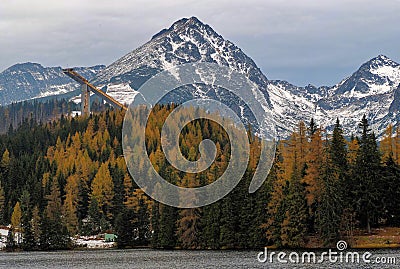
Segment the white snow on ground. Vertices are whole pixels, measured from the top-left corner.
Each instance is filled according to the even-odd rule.
[[[84,247],[93,249],[94,248],[104,249],[108,248],[112,248],[116,246],[116,242],[106,242],[102,239],[97,239],[94,237],[85,237],[83,236],[79,238],[71,238],[72,241],[79,247]],[[0,229],[0,249],[4,249],[6,246],[7,238],[9,230],[4,228]],[[21,240],[21,234],[17,232],[16,234],[15,232],[15,240]]]
[[[94,248],[112,248],[116,246],[116,243],[114,242],[105,242],[104,240],[94,239],[90,239],[82,237],[82,238],[75,239],[75,237],[73,240],[76,245],[81,247]]]
[[[81,111],[72,111],[71,114],[68,115],[74,117],[77,115],[80,116],[81,115]]]
[[[80,104],[81,102],[81,96],[80,95],[73,97],[69,100],[75,103],[76,104]]]
[[[32,98],[31,99],[41,98],[44,97],[63,94],[76,90],[75,84],[65,84],[63,85],[52,85],[46,89],[46,91],[39,94],[39,95]]]
[[[129,105],[133,101],[135,97],[138,92],[130,87],[130,85],[126,83],[121,83],[123,84],[119,84],[109,85],[107,87],[107,94],[121,103]]]
[[[107,86],[107,90],[106,93],[113,98],[119,102],[123,104],[129,105],[134,99],[138,91],[135,90],[130,87],[128,83],[123,83],[119,84],[112,84]],[[69,100],[76,104],[80,104],[81,102],[81,96],[79,95],[74,97],[73,97]],[[103,85],[96,88],[102,89]],[[91,92],[90,95],[92,96],[95,94]]]

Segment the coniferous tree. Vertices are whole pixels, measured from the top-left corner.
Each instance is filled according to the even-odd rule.
[[[64,223],[62,215],[62,209],[61,196],[57,180],[53,180],[50,194],[46,197],[48,201],[42,220],[41,230],[40,245],[41,248],[46,250],[67,249],[70,244],[70,239],[69,234],[67,228]]]
[[[13,229],[11,229],[13,228],[9,229],[7,236],[6,245],[6,250],[9,251],[14,251],[16,247],[15,236]]]
[[[136,224],[135,222],[133,223],[136,228],[137,233],[136,240],[136,244],[142,246],[146,246],[149,242],[150,232],[149,227],[150,229],[150,220],[148,208],[148,205],[145,199],[139,199],[139,207],[136,213],[136,219],[135,217]],[[161,239],[159,244],[163,245],[164,243]],[[170,215],[173,221],[174,219],[172,215],[171,215]]]
[[[178,240],[182,247],[190,249],[196,249],[200,248],[201,244],[201,232],[200,228],[201,208],[190,208],[186,209],[180,209],[177,224],[177,228],[176,232]],[[193,187],[197,185],[196,180],[194,174],[186,174],[183,180],[183,186],[188,187]],[[183,199],[191,200],[196,199],[196,197],[184,197]],[[161,228],[161,222],[160,225]]]
[[[6,199],[4,189],[2,185],[1,174],[0,175],[0,224],[3,224],[4,217],[5,211],[5,203]]]
[[[34,234],[32,228],[31,222],[32,216],[31,207],[30,203],[31,203],[30,193],[26,190],[24,190],[20,198],[21,202],[22,217],[21,218],[22,238],[21,247],[25,250],[34,250],[36,247],[37,243],[35,240]]]
[[[115,216],[120,212],[123,211],[124,201],[125,196],[124,189],[124,171],[121,170],[118,166],[118,165],[113,166],[115,167],[110,167],[110,173],[112,177],[113,187],[113,192],[114,194],[112,200],[112,215]]]
[[[325,194],[326,196],[324,200],[325,214],[322,210],[323,217],[326,221],[327,228],[322,233],[326,244],[332,243],[339,238],[340,223],[342,218],[347,218],[347,216],[343,215],[343,212],[353,212],[352,207],[352,193],[351,182],[349,179],[349,168],[347,143],[343,135],[343,131],[339,121],[339,119],[337,119],[333,132],[332,138],[329,144],[329,153],[327,157],[324,169],[324,176]],[[329,197],[329,202],[326,201]]]
[[[11,226],[15,229],[19,229],[21,226],[22,210],[21,212],[20,202],[17,202],[14,207],[13,212],[11,218]]]
[[[135,245],[135,235],[131,220],[133,219],[133,214],[134,214],[133,210],[125,208],[124,208],[122,212],[119,212],[115,220],[115,231],[117,235],[117,239],[116,240],[118,249],[119,248],[125,248],[130,246],[131,247]]]
[[[69,232],[71,235],[75,235],[77,233],[78,223],[77,209],[78,205],[78,197],[79,191],[78,184],[79,178],[75,175],[71,176],[67,178],[67,183],[65,187],[65,199],[63,205],[63,210],[67,228]]]
[[[340,228],[343,209],[343,205],[341,193],[343,184],[341,184],[338,170],[331,157],[333,151],[330,148],[330,154],[327,154],[321,167],[321,196],[315,213],[316,215],[316,222],[318,229],[318,233],[323,242],[324,246],[332,246],[340,237]]]
[[[151,224],[151,232],[152,230],[151,238],[150,243],[151,241],[151,246],[154,248],[160,248],[159,236],[160,234],[160,203],[158,202],[154,202],[152,207]]]
[[[91,185],[92,192],[91,194],[97,201],[100,211],[106,219],[111,219],[112,215],[111,211],[112,207],[112,202],[114,195],[114,186],[107,163],[102,163]]]
[[[337,119],[333,132],[332,139],[330,143],[330,156],[332,163],[335,167],[335,169],[338,174],[341,181],[346,177],[346,174],[348,170],[347,153],[347,144],[345,139],[343,135],[343,131],[339,121],[339,119]]]
[[[220,230],[220,236],[219,241],[222,248],[230,249],[235,248],[237,242],[236,238],[238,223],[238,217],[236,204],[235,199],[233,192],[232,192],[220,200],[221,202],[221,207]]]
[[[282,224],[281,231],[281,235],[282,245],[290,247],[303,247],[305,243],[305,236],[307,233],[307,223],[308,213],[304,187],[300,181],[300,172],[295,164],[289,184],[288,193],[285,199],[286,199],[287,206]]]
[[[396,147],[395,140],[393,137],[393,126],[390,124],[389,124],[385,131],[384,135],[380,143],[380,149],[382,154],[382,158],[383,162],[385,162],[390,158],[394,159],[396,155],[395,150],[396,152]]]
[[[217,202],[203,208],[203,217],[202,221],[203,229],[203,239],[206,246],[211,249],[220,249],[220,226],[221,208],[220,210],[221,202]]]
[[[306,164],[305,165],[305,173],[303,177],[302,181],[305,185],[307,203],[310,217],[309,224],[309,230],[314,232],[315,220],[315,212],[319,202],[321,201],[321,193],[322,187],[321,176],[321,171],[323,160],[324,152],[324,148],[322,139],[321,130],[317,128],[315,122],[312,121],[309,128],[310,132],[308,148],[307,153],[305,157]]]
[[[100,212],[98,203],[96,197],[92,197],[90,203],[88,211],[88,215],[83,224],[82,225],[82,230],[84,234],[93,235],[95,235],[101,232],[101,227],[100,223],[102,216],[101,212]]]
[[[89,188],[85,179],[81,178],[78,181],[78,189],[77,191],[78,193],[76,209],[76,214],[78,219],[79,225],[81,229],[83,224],[82,222],[87,216],[88,215],[89,201]]]
[[[386,224],[391,226],[398,227],[400,224],[400,176],[400,167],[395,161],[391,155],[389,155],[388,159],[387,159],[383,168],[381,189],[380,189],[382,194],[384,218],[386,219]]]
[[[352,175],[353,181],[354,203],[356,207],[356,211],[360,218],[361,224],[365,226],[369,234],[371,232],[371,224],[376,223],[377,219],[382,211],[382,206],[381,199],[379,199],[380,193],[380,179],[379,172],[381,171],[380,158],[380,154],[377,147],[376,138],[369,128],[368,121],[364,115],[359,126],[361,130],[361,136],[359,139],[359,149],[357,153],[357,156]]]
[[[30,222],[32,224],[30,224],[33,235],[34,240],[36,247],[40,247],[37,245],[40,243],[41,231],[41,221],[39,209],[37,206],[35,206],[32,211],[32,218]]]
[[[280,143],[275,154],[275,160],[270,174],[269,174],[267,179],[272,188],[270,200],[268,202],[267,207],[267,218],[265,223],[261,226],[264,231],[265,229],[266,238],[269,244],[273,244],[279,247],[282,246],[281,233],[282,223],[284,219],[287,206],[287,202],[285,198],[288,194],[289,184],[289,180],[284,179],[283,162],[282,164],[283,158],[282,152],[283,150],[282,143]]]
[[[393,157],[395,161],[399,166],[400,164],[400,125],[398,125],[396,129],[396,131],[394,139],[394,155]]]
[[[331,138],[323,141],[320,129],[313,119],[308,129],[302,122],[290,139],[281,141],[274,166],[265,185],[254,195],[248,193],[248,185],[257,166],[259,141],[249,126],[250,158],[245,175],[233,192],[220,201],[195,211],[182,210],[154,203],[144,195],[131,180],[122,157],[121,130],[124,114],[120,111],[95,112],[89,117],[63,117],[59,120],[35,124],[34,116],[42,114],[51,115],[53,111],[66,111],[66,107],[51,102],[51,107],[38,106],[38,111],[24,119],[20,104],[9,110],[9,120],[4,129],[15,123],[6,135],[0,135],[0,210],[3,214],[2,224],[18,223],[18,210],[14,210],[16,203],[20,202],[21,216],[18,226],[12,233],[23,232],[22,248],[49,248],[49,238],[56,238],[53,231],[58,229],[49,217],[49,211],[58,211],[48,208],[56,181],[60,192],[57,196],[62,206],[60,221],[63,227],[68,224],[70,233],[94,234],[119,230],[116,217],[127,208],[133,212],[126,222],[134,235],[125,239],[136,238],[129,245],[145,245],[151,237],[153,247],[172,248],[176,247],[199,248],[246,248],[273,244],[278,246],[301,245],[297,240],[292,240],[299,232],[294,229],[294,222],[302,231],[304,223],[308,235],[317,235],[328,245],[338,237],[338,216],[342,214],[340,230],[350,236],[357,222],[368,229],[368,224],[399,225],[398,195],[400,133],[399,128],[393,138],[391,125],[387,129],[378,148],[374,135],[368,130],[357,139],[353,137],[350,141],[345,141],[339,122],[337,122]],[[149,156],[157,171],[172,183],[182,186],[191,184],[195,187],[210,184],[224,172],[229,162],[229,141],[218,125],[207,121],[199,120],[187,125],[180,134],[181,150],[185,157],[193,161],[199,159],[198,144],[204,139],[216,140],[217,156],[210,169],[189,179],[185,174],[171,169],[161,149],[160,138],[160,122],[167,117],[172,106],[160,106],[155,109],[154,116],[150,121],[146,141]],[[307,200],[309,218],[305,220],[294,214],[293,204],[299,203],[301,197]],[[24,191],[29,185],[30,203],[25,203]],[[35,241],[42,245],[29,246],[28,242]],[[293,173],[295,166],[297,171],[295,181]],[[268,235],[261,239],[260,233]],[[299,180],[301,184],[292,184]],[[102,184],[107,181],[113,184]]]

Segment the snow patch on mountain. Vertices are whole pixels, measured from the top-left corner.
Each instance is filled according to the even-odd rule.
[[[128,83],[124,83],[120,84],[108,85],[106,91],[108,95],[115,99],[128,105],[133,101],[138,92],[130,87]]]

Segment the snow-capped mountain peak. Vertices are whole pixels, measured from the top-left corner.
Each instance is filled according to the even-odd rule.
[[[332,92],[336,95],[343,95],[350,98],[354,97],[358,98],[367,96],[373,94],[381,94],[389,92],[394,87],[398,85],[400,78],[400,65],[384,55],[380,55],[362,64],[360,68],[349,77],[331,89]]]
[[[111,84],[129,80],[130,86],[134,89],[138,89],[144,81],[153,75],[159,72],[181,64],[197,62],[209,62],[231,67],[234,70],[246,74],[251,80],[265,89],[266,85],[267,79],[260,70],[251,58],[250,58],[231,42],[225,39],[217,33],[208,25],[203,23],[195,17],[182,19],[172,24],[172,26],[159,32],[147,43],[124,56],[109,66],[95,78],[94,83],[101,85]]]
[[[400,84],[400,65],[386,56],[380,55],[361,65],[359,69],[350,76],[339,83],[332,87],[321,87],[317,88],[312,86],[302,87],[297,87],[286,82],[285,83],[273,81],[269,82],[281,91],[290,92],[290,98],[271,94],[274,105],[274,109],[280,113],[278,122],[292,121],[297,122],[301,120],[309,121],[311,117],[317,120],[321,125],[330,129],[334,123],[337,116],[342,121],[346,134],[356,133],[359,120],[366,114],[371,123],[372,127],[378,135],[382,134],[387,125],[390,123],[397,125],[400,118],[399,112]],[[294,128],[286,124],[282,124],[283,130],[291,130]],[[278,91],[269,85],[269,90],[274,92]]]
[[[380,55],[362,64],[358,70],[331,88],[326,86],[318,87],[311,85],[302,88],[280,80],[268,81],[253,61],[231,42],[226,40],[208,25],[203,23],[195,17],[178,20],[169,27],[154,35],[150,41],[124,56],[106,68],[94,79],[94,83],[111,91],[114,97],[125,103],[130,90],[134,96],[142,84],[155,74],[181,64],[197,62],[210,62],[229,67],[244,74],[255,83],[264,95],[265,101],[270,104],[274,112],[276,124],[281,137],[285,137],[296,128],[296,124],[301,120],[308,122],[312,117],[323,126],[330,129],[338,117],[342,122],[346,133],[351,134],[357,131],[358,122],[364,114],[368,116],[373,127],[381,134],[388,123],[397,123],[398,118],[396,104],[400,94],[394,92],[400,82],[400,65],[385,55]],[[207,97],[202,90],[196,86],[182,94],[175,97],[174,101],[183,102],[188,96],[197,97]],[[208,91],[215,97],[229,103],[238,110],[238,114],[244,115],[242,110],[243,104],[239,104],[226,96],[215,91]]]
[[[250,57],[243,53],[241,49],[217,33],[208,25],[203,23],[195,17],[181,19],[174,23],[167,29],[162,30],[152,37],[150,41],[119,59],[99,73],[93,81],[94,84],[108,92],[112,91],[114,98],[123,103],[131,103],[126,98],[128,94],[128,88],[134,96],[142,84],[157,73],[187,63],[197,63],[206,62],[228,67],[247,76],[262,93],[262,96],[257,97],[261,104],[271,105],[267,90],[267,79]],[[227,90],[211,86],[187,85],[181,92],[166,98],[175,102],[182,103],[191,99],[201,97],[214,99],[223,102],[237,112],[245,122],[251,122],[251,113],[244,103]],[[117,92],[120,87],[120,94]]]

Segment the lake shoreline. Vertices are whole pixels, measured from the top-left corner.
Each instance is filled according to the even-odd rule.
[[[77,251],[100,250],[125,250],[145,249],[158,251],[258,251],[265,248],[280,250],[315,250],[320,251],[331,249],[336,249],[336,245],[324,246],[321,242],[317,240],[318,236],[308,236],[304,247],[297,248],[279,247],[272,245],[268,245],[263,247],[247,248],[229,248],[223,247],[216,249],[203,248],[193,249],[187,249],[179,247],[169,248],[155,248],[150,245],[132,246],[119,249],[116,242],[107,242],[103,240],[81,240],[78,243],[77,239],[72,238],[72,248],[55,250],[49,250],[52,251]],[[346,242],[348,249],[373,250],[396,249],[400,249],[400,227],[383,227],[372,229],[372,234],[368,234],[363,230],[357,230],[355,235],[350,238],[343,238],[341,240]],[[27,252],[50,251],[48,250],[33,250],[27,251],[17,247],[12,250],[5,248],[0,250],[2,252]],[[91,242],[96,241],[96,243]]]

